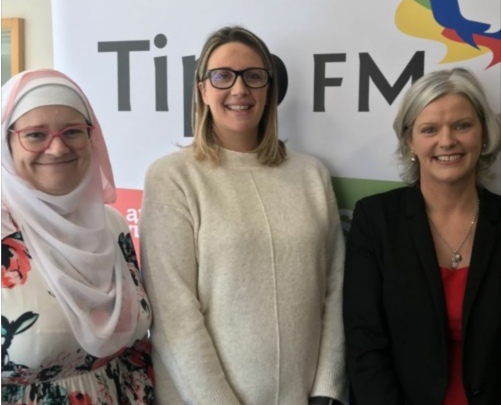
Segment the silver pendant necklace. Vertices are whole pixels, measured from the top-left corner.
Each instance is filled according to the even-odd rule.
[[[438,230],[436,226],[432,220],[427,209],[426,211],[429,221],[436,233],[448,249],[451,251],[452,255],[450,263],[451,270],[456,270],[461,262],[462,258],[460,251],[467,239],[478,217],[479,211],[479,200],[477,200],[477,208],[475,214],[465,235],[465,236],[457,249],[454,250],[447,242]]]

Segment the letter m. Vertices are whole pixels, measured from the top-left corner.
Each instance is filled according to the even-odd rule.
[[[388,82],[372,58],[368,53],[360,53],[360,71],[359,94],[359,112],[369,112],[369,96],[370,78],[390,105],[393,103],[410,78],[413,83],[421,77],[424,73],[424,51],[417,51],[407,65],[393,86]]]

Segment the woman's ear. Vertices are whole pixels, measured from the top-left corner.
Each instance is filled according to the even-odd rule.
[[[412,132],[412,128],[410,128],[405,130],[404,135],[407,139],[406,138],[406,143],[407,147],[411,150],[413,150],[413,141]]]
[[[199,82],[198,85],[199,92],[197,92],[197,98],[196,102],[198,103],[199,102],[198,98],[199,98],[198,94],[200,93],[202,100],[205,103],[203,104],[207,104],[206,97],[206,91],[205,82]]]

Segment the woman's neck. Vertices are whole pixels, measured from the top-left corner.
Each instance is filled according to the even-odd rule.
[[[427,211],[431,215],[443,215],[462,212],[465,213],[469,213],[475,210],[477,205],[478,199],[477,191],[475,182],[471,182],[466,186],[463,184],[459,185],[449,184],[421,184],[421,191],[424,198]]]
[[[226,149],[235,151],[240,152],[252,152],[257,148],[258,144],[258,138],[257,134],[245,134],[241,133],[239,134],[227,134],[221,135],[215,134],[218,142],[221,147]]]

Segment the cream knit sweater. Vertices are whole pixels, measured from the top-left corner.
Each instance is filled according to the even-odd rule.
[[[344,240],[328,171],[315,158],[290,152],[286,161],[276,168],[259,164],[255,154],[221,150],[221,166],[194,160],[191,150],[186,149],[157,160],[147,173],[141,218],[141,256],[146,288],[153,310],[153,339],[157,403],[168,405],[307,405],[310,396],[326,396],[345,401],[347,396],[342,318],[342,286],[344,255]]]

